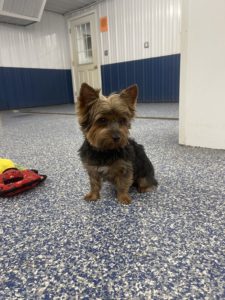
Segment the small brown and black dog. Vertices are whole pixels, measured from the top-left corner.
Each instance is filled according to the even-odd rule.
[[[90,181],[91,190],[84,198],[89,201],[96,201],[100,196],[100,192],[102,180],[107,180],[111,182],[115,185],[119,202],[123,204],[131,204],[131,199],[128,193],[131,186],[135,186],[139,192],[147,192],[158,185],[154,175],[154,168],[147,156],[142,145],[137,144],[134,140],[129,138],[130,121],[134,118],[138,91],[137,85],[130,86],[118,94],[113,94],[108,97],[100,96],[99,92],[84,82],[81,87],[77,105],[77,110],[79,121],[85,140],[79,151],[82,162],[88,173]]]

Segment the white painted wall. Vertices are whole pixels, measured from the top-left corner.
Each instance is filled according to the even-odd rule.
[[[183,3],[182,37],[181,66],[180,110],[180,123],[179,140],[181,144],[187,145],[221,149],[225,149],[225,53],[225,0],[184,0]]]
[[[0,67],[13,67],[36,68],[63,69],[70,69],[70,60],[68,36],[68,32],[65,18],[58,14],[48,12],[44,12],[42,19],[40,23],[36,23],[26,27],[0,23]]]
[[[181,11],[181,0],[105,0],[95,5],[72,14],[67,15],[68,19],[76,17],[95,9],[97,13],[99,39],[100,47],[100,60],[101,64],[108,64],[148,58],[180,53],[180,33]],[[104,16],[108,16],[109,24],[109,32],[100,33],[99,26],[99,19]],[[150,48],[144,48],[144,41],[149,41]],[[104,55],[104,50],[109,50],[109,56]]]

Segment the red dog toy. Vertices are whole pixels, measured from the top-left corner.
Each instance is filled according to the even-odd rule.
[[[3,197],[8,197],[13,196],[22,192],[33,188],[46,179],[47,177],[46,175],[42,175],[38,174],[38,171],[34,170],[24,169],[26,170],[20,170],[16,168],[12,164],[11,168],[4,170],[4,172],[0,174],[0,196]],[[8,160],[4,160],[4,162],[7,161],[7,163],[12,162]]]

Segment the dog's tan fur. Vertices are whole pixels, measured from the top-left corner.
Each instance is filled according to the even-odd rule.
[[[114,155],[118,155],[118,151],[123,151],[130,144],[129,135],[130,124],[135,114],[135,108],[137,99],[138,89],[136,85],[131,86],[120,93],[111,95],[107,97],[100,95],[98,90],[96,90],[84,83],[81,87],[77,105],[77,111],[79,123],[82,131],[85,137],[86,144],[89,150],[84,150],[83,153],[88,153],[82,161],[89,175],[91,190],[85,197],[86,200],[95,201],[100,197],[100,192],[102,180],[107,180],[115,185],[117,192],[117,197],[120,203],[129,204],[131,199],[128,193],[130,187],[134,182],[134,169],[135,161],[134,156],[137,155],[135,151],[140,152],[140,154],[149,166],[150,173],[152,167],[153,177],[154,175],[154,169],[150,162],[147,158],[141,145],[136,144],[129,148],[133,158],[129,157],[114,160]],[[143,178],[136,178],[139,193],[148,191],[150,186],[154,183],[154,179],[145,177],[148,174],[145,172]],[[106,155],[106,165],[102,165],[101,160],[101,155]],[[92,157],[98,155],[98,160]],[[109,152],[109,157],[107,156]]]

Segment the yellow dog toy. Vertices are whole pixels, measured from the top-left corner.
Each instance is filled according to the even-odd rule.
[[[14,164],[14,162],[8,159],[0,158],[0,174],[1,174],[8,169],[15,169],[19,168]]]

